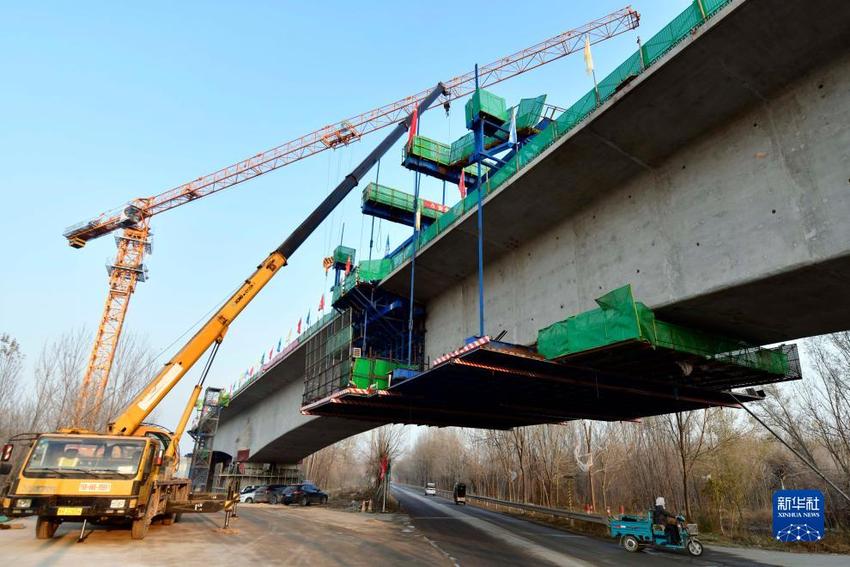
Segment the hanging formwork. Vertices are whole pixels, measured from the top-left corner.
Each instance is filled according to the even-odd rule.
[[[371,283],[359,280],[352,271],[335,291],[333,304],[339,315],[306,344],[304,404],[327,397],[349,387],[365,391],[388,388],[390,374],[397,369],[421,369],[424,350],[424,327],[421,307],[414,306],[413,331],[408,328],[410,312],[409,301],[381,290]]]
[[[559,423],[576,419],[588,419],[612,421],[635,420],[648,416],[716,407],[737,407],[742,403],[764,400],[764,393],[753,389],[733,393],[726,387],[699,385],[700,369],[675,379],[639,374],[605,371],[548,360],[529,347],[484,340],[470,348],[465,347],[446,357],[427,371],[411,375],[394,371],[388,389],[364,392],[349,387],[303,407],[301,413],[400,423],[508,429],[512,427],[545,423]],[[799,378],[799,366],[794,344],[767,351],[785,353],[789,360],[789,369],[786,375],[772,375],[772,382]]]
[[[599,307],[565,319],[539,331],[536,350],[545,358],[567,364],[629,374],[638,374],[666,379],[689,379],[695,384],[707,387],[743,387],[775,382],[779,378],[798,378],[800,374],[796,350],[760,348],[743,341],[659,320],[651,309],[633,298],[631,286],[627,285],[603,295],[596,300]]]
[[[393,370],[386,388],[374,387],[367,391],[353,387],[345,388],[302,408],[305,413],[367,419],[384,419],[392,422],[477,427],[510,427],[575,419],[632,420],[647,416],[719,406],[731,406],[764,398],[753,387],[802,377],[796,345],[783,345],[773,348],[761,348],[742,341],[658,320],[650,309],[635,300],[628,285],[597,298],[598,308],[577,314],[540,331],[536,346],[524,346],[479,339],[435,360],[433,368],[419,374],[405,369]],[[734,388],[749,388],[747,393],[731,393]]]

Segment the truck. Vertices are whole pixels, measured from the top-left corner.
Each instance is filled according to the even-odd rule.
[[[130,523],[132,539],[144,539],[152,520],[161,519],[165,525],[179,520],[182,513],[226,511],[225,526],[239,496],[232,490],[224,494],[191,493],[189,479],[175,477],[179,460],[178,441],[185,430],[219,346],[233,321],[287,262],[289,258],[375,164],[409,128],[415,115],[428,109],[446,89],[440,82],[372,151],[255,270],[184,346],[179,350],[116,418],[109,423],[105,432],[71,428],[31,436],[24,442],[6,444],[0,456],[0,474],[4,472],[11,477],[0,493],[3,513],[11,517],[37,516],[36,538],[49,540],[62,522],[82,522],[81,538],[87,523]],[[174,432],[143,421],[208,350],[209,357]]]

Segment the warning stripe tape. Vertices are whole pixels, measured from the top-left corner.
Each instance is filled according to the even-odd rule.
[[[431,366],[433,367],[442,363],[448,360],[456,357],[490,342],[490,336],[484,336],[456,350],[441,356],[435,359],[432,362]]]

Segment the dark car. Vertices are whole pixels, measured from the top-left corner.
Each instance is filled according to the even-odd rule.
[[[282,492],[282,502],[287,505],[295,503],[306,506],[316,503],[321,504],[326,504],[328,500],[328,495],[311,483],[301,483],[286,487]]]
[[[275,485],[270,485],[260,486],[255,490],[253,500],[254,502],[276,504],[282,501],[281,493],[288,485],[277,484]]]

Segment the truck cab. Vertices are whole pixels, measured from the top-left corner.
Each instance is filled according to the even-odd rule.
[[[155,426],[135,436],[117,436],[68,431],[41,435],[33,444],[20,470],[3,499],[3,509],[9,517],[38,516],[36,532],[39,539],[50,538],[62,522],[79,522],[84,520],[103,523],[129,520],[133,522],[133,534],[143,537],[153,516],[165,509],[160,504],[161,496],[171,488],[189,487],[186,481],[168,482],[172,466],[162,461],[163,452],[172,440],[168,432]]]

